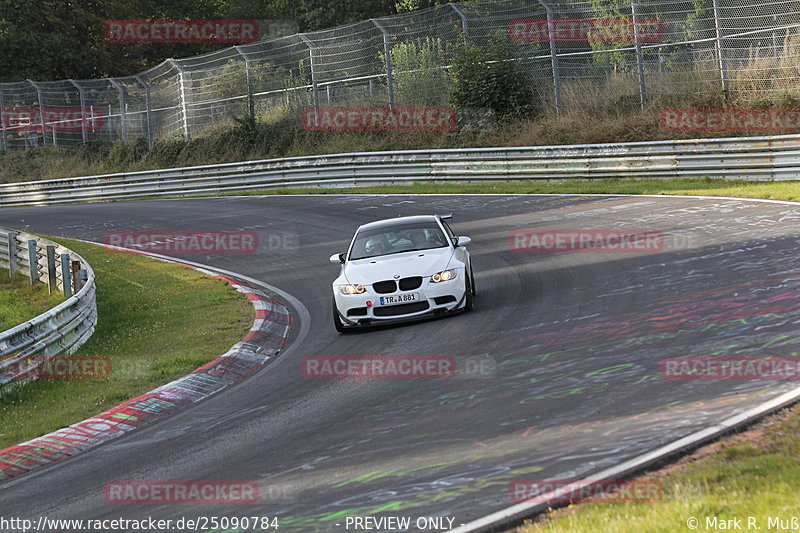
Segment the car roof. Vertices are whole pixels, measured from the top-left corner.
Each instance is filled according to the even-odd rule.
[[[388,219],[380,220],[365,224],[359,227],[358,230],[370,229],[377,229],[399,225],[401,225],[418,222],[435,222],[439,218],[435,215],[416,215],[414,216],[405,216]]]

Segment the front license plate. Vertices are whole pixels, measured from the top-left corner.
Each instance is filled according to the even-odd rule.
[[[406,294],[401,294],[397,295],[387,296],[380,297],[380,305],[389,305],[406,303],[410,302],[419,301],[419,293],[408,293]]]

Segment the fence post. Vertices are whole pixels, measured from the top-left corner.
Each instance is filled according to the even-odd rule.
[[[79,99],[81,110],[81,116],[82,118],[81,123],[82,141],[85,145],[88,141],[87,120],[85,113],[86,108],[85,103],[85,95],[84,90],[76,81],[72,79],[67,79],[77,90],[79,95]]]
[[[723,98],[727,100],[728,92],[728,80],[722,43],[722,33],[720,23],[720,15],[719,0],[713,0],[713,6],[715,30],[715,43],[717,55],[719,72],[723,93]]]
[[[560,73],[555,37],[555,30],[553,16],[553,11],[551,6],[543,0],[538,0],[541,5],[546,9],[548,32],[551,60],[551,68],[553,81],[555,106],[557,115],[561,113]]]
[[[8,150],[6,132],[6,124],[4,115],[5,111],[4,98],[2,89],[0,89],[0,126],[2,133],[2,143],[0,143],[0,147],[4,152]]]
[[[80,288],[80,277],[81,265],[80,261],[75,260],[70,262],[70,266],[71,274],[72,285],[71,289],[73,294],[79,292]]]
[[[241,55],[245,63],[246,75],[246,85],[248,101],[248,106],[249,116],[251,121],[255,120],[252,77],[250,67],[250,61],[245,53],[242,51],[240,46],[234,46],[233,48]]]
[[[640,103],[642,111],[645,109],[647,100],[646,93],[644,70],[643,58],[640,33],[639,20],[637,9],[638,5],[636,0],[631,0],[631,9],[633,20],[634,35],[637,61],[638,80],[639,86]]]
[[[62,285],[63,291],[65,298],[72,296],[71,273],[71,267],[70,263],[71,259],[69,253],[60,254],[60,265],[61,269]]]
[[[172,58],[170,58],[166,61],[179,72],[181,105],[185,140],[189,141],[191,138],[189,126],[188,114],[187,97],[186,89],[185,70]]]
[[[39,282],[38,260],[37,249],[37,241],[32,239],[27,241],[28,250],[29,266],[29,276],[31,285]]]
[[[468,23],[468,19],[461,9],[458,6],[451,2],[451,3],[446,4],[450,7],[458,14],[461,19],[462,23],[462,27],[464,43],[466,45],[468,41],[468,30],[469,32]]]
[[[49,245],[45,246],[46,254],[46,260],[48,280],[49,294],[57,291],[56,261],[55,246]]]
[[[148,141],[148,147],[152,148],[154,143],[154,139],[152,127],[152,103],[150,87],[139,75],[135,75],[134,77],[140,85],[144,88],[145,92],[146,116],[147,137]]]
[[[389,40],[390,36],[382,24],[377,19],[369,19],[383,34],[383,38],[386,68],[386,69],[389,106],[392,110],[395,106],[393,84],[391,53],[391,48]]]
[[[25,80],[32,85],[37,92],[37,98],[39,106],[40,114],[40,121],[42,137],[42,142],[45,147],[47,145],[46,136],[45,116],[42,95],[42,91],[39,85],[35,82],[29,79]]]
[[[113,78],[108,78],[109,82],[117,89],[118,93],[121,138],[124,143],[127,143],[127,117],[125,97],[125,88]]]
[[[6,239],[8,248],[9,260],[9,277],[12,278],[15,274],[17,269],[16,258],[16,238],[15,234],[11,232],[6,232]]]
[[[315,112],[315,117],[316,125],[319,125],[319,97],[317,76],[314,50],[317,46],[304,34],[299,34],[299,36],[307,46],[309,49],[309,53],[312,87],[312,95],[313,105]]]

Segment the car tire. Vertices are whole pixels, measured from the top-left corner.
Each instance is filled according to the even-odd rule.
[[[467,276],[466,282],[465,293],[465,298],[464,311],[468,312],[473,310],[473,292],[471,276]]]
[[[338,313],[336,306],[335,301],[334,301],[332,306],[333,316],[332,316],[335,329],[339,333],[345,333],[345,328],[340,319]]]
[[[469,269],[469,277],[470,289],[472,296],[476,296],[476,291],[473,272],[472,267],[471,261],[470,260]]]

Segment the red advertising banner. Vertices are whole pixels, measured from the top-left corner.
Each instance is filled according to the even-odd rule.
[[[107,20],[104,25],[104,38],[107,42],[116,43],[209,43],[230,44],[254,42],[259,40],[260,36],[259,24],[257,20],[214,20],[199,19],[195,20]]]
[[[552,40],[556,42],[597,42],[630,43],[636,42],[632,18],[588,18],[586,19],[555,19],[551,20],[552,28]],[[510,39],[515,42],[547,42],[551,40],[547,19],[533,18],[521,18],[512,20],[508,24],[508,34]],[[638,28],[641,42],[662,42],[664,34],[663,22],[657,19],[639,18]]]
[[[2,117],[2,127],[9,131],[40,131],[42,122],[41,111],[44,111],[44,122],[46,130],[67,131],[82,131],[82,121],[86,121],[87,130],[93,131],[102,127],[104,117],[100,116],[93,108],[69,107],[43,107],[40,111],[39,107],[13,107],[0,109]]]

